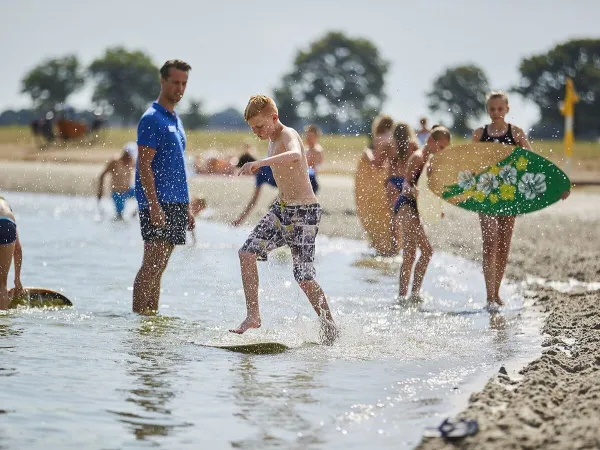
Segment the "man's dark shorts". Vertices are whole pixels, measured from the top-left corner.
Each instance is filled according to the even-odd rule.
[[[186,235],[188,219],[188,203],[164,203],[160,205],[166,217],[167,225],[163,228],[153,226],[151,222],[149,209],[140,209],[139,214],[140,224],[142,237],[145,242],[158,241],[163,241],[168,242],[174,245],[184,245],[186,242]]]

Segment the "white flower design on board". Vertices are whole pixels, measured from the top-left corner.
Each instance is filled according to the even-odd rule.
[[[517,169],[511,165],[507,165],[502,167],[500,171],[498,176],[503,182],[505,184],[515,185],[517,182]]]
[[[477,189],[482,192],[487,196],[494,190],[498,188],[499,184],[498,180],[494,174],[488,172],[481,175],[477,184]]]
[[[458,183],[459,187],[465,191],[467,191],[474,187],[476,184],[476,180],[472,172],[468,170],[467,171],[463,171],[459,172],[458,179]]]
[[[541,194],[545,192],[547,188],[545,180],[545,175],[540,173],[535,174],[529,173],[525,173],[522,177],[518,184],[518,189],[521,194],[528,200],[532,200]]]

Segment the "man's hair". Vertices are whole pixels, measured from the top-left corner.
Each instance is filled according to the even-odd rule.
[[[311,124],[305,127],[305,133],[312,132],[318,136],[321,136],[322,133],[320,128],[315,124]]]
[[[266,110],[272,113],[278,114],[278,110],[276,105],[273,99],[265,95],[253,95],[249,100],[244,112],[244,118],[246,122]]]
[[[506,93],[502,91],[492,91],[486,95],[486,105],[488,104],[490,100],[495,99],[500,99],[504,100],[507,106],[509,102],[508,97]]]
[[[446,138],[450,143],[451,139],[451,134],[449,130],[445,127],[443,126],[438,126],[434,129],[432,129],[430,136],[432,137],[434,141],[438,141],[441,139]]]
[[[425,125],[427,123],[427,119],[426,117],[422,117],[421,119],[420,117],[420,124]]]
[[[185,61],[176,59],[172,59],[165,62],[161,68],[160,71],[161,78],[166,80],[169,76],[169,72],[171,68],[175,68],[175,69],[187,72],[191,71],[191,66],[187,63]]]
[[[381,114],[376,117],[372,125],[372,135],[377,136],[383,134],[387,132],[391,132],[394,126],[394,122],[393,118],[389,115],[385,114]]]

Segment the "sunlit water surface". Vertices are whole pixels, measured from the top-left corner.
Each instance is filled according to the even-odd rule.
[[[289,252],[277,251],[260,267],[263,328],[237,337],[226,330],[242,321],[245,311],[237,253],[249,229],[233,229],[218,223],[199,221],[197,246],[178,247],[164,276],[159,317],[142,318],[130,312],[133,279],[141,261],[142,245],[136,218],[123,223],[99,216],[95,200],[35,194],[8,194],[16,213],[24,251],[23,284],[60,290],[73,300],[75,308],[58,310],[24,309],[0,314],[0,448],[116,449],[121,448],[365,449],[412,448],[419,440],[424,427],[435,425],[455,410],[475,386],[505,363],[529,357],[537,342],[537,324],[523,317],[523,297],[515,286],[507,285],[503,293],[509,304],[499,316],[484,312],[485,295],[479,266],[448,254],[436,253],[424,283],[424,303],[416,309],[395,304],[398,264],[372,258],[364,242],[319,237],[317,244],[316,271],[341,329],[341,339],[330,347],[319,345],[317,318],[293,279]],[[202,344],[262,342],[275,340],[292,348],[277,355],[248,355],[207,347]]]

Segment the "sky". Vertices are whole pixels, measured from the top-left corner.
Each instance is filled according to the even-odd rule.
[[[341,31],[351,37],[361,37],[371,40],[391,66],[387,76],[385,90],[388,98],[382,111],[416,126],[419,116],[426,115],[435,121],[428,111],[426,95],[436,77],[449,67],[471,63],[479,66],[487,73],[492,89],[507,89],[519,81],[518,65],[523,58],[548,51],[555,45],[573,38],[600,38],[600,0],[559,1],[555,0],[414,0],[361,1],[351,0],[254,1],[246,0],[179,0],[175,2],[152,0],[50,0],[0,0],[0,61],[4,62],[0,76],[0,110],[30,106],[29,99],[20,93],[20,82],[26,72],[45,59],[75,53],[85,66],[103,54],[107,47],[118,46],[147,52],[158,67],[169,58],[185,59],[192,67],[186,97],[201,98],[209,114],[231,106],[243,111],[248,97],[257,93],[271,93],[284,74],[292,70],[295,54],[330,31]],[[533,126],[538,116],[538,108],[512,95],[509,120],[523,127]],[[80,107],[89,106],[92,91],[89,87],[70,98],[70,103]]]

